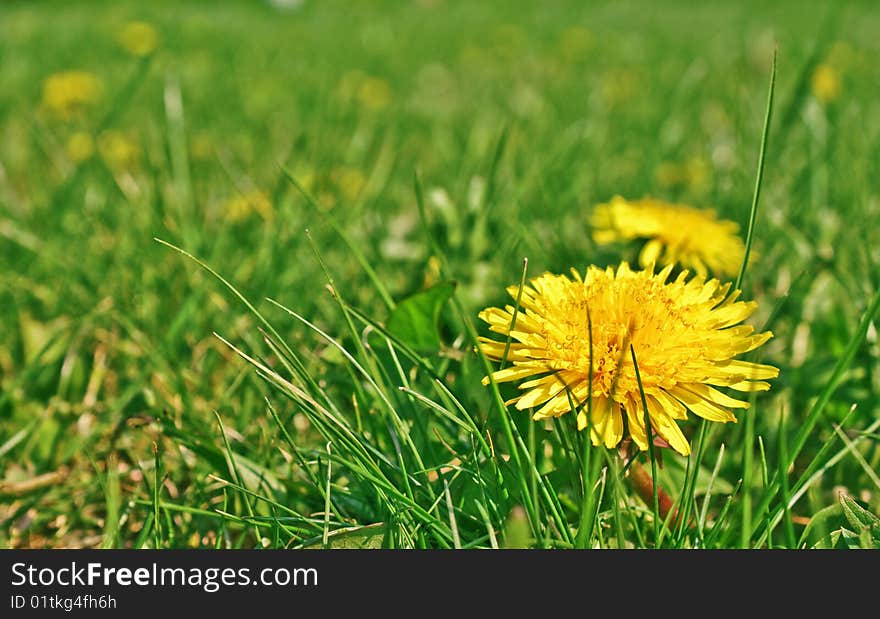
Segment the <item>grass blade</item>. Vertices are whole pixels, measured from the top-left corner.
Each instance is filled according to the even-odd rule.
[[[777,51],[775,50],[773,55],[765,115],[760,147],[755,185],[749,218],[745,243],[745,251],[742,264],[734,286],[734,290],[741,290],[751,250],[754,229],[764,173],[764,166],[768,140],[768,136],[772,115],[777,66]]]

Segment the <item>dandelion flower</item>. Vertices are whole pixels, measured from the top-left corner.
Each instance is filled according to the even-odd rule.
[[[812,75],[811,80],[812,93],[821,103],[828,103],[833,101],[838,98],[841,88],[841,84],[839,76],[836,70],[830,64],[821,64],[817,66]]]
[[[95,150],[94,140],[90,134],[85,132],[80,131],[72,134],[68,139],[66,145],[67,153],[73,162],[80,163],[92,157]]]
[[[80,113],[86,108],[99,100],[102,92],[102,84],[98,77],[87,71],[72,70],[53,74],[45,79],[42,86],[42,104],[44,109],[63,119],[68,119]]]
[[[358,199],[366,187],[368,179],[361,170],[353,167],[339,167],[332,170],[330,174],[330,178],[338,190],[345,201],[352,202]]]
[[[613,107],[630,101],[637,96],[640,92],[644,92],[645,88],[641,81],[639,76],[632,70],[622,68],[606,72],[601,78],[599,90],[599,94],[603,103],[609,107]]]
[[[226,219],[232,223],[239,223],[248,219],[254,212],[265,220],[270,222],[273,218],[273,206],[271,200],[264,192],[257,190],[245,194],[239,195],[229,200],[224,204],[224,208]]]
[[[151,55],[157,47],[158,43],[158,34],[155,28],[151,24],[141,21],[133,21],[126,24],[120,32],[118,39],[123,48],[131,54],[135,56],[143,57]]]
[[[632,202],[615,195],[610,203],[598,205],[594,210],[591,222],[594,229],[593,238],[599,244],[642,238],[649,239],[640,253],[639,262],[643,268],[655,263],[665,266],[677,262],[687,268],[693,268],[698,275],[706,276],[710,270],[715,275],[735,275],[741,266],[745,251],[744,243],[737,234],[739,227],[735,222],[717,219],[714,210],[699,209],[648,198]]]
[[[752,326],[739,324],[756,310],[756,302],[736,301],[740,291],[730,292],[730,285],[683,272],[670,282],[671,264],[655,275],[652,269],[634,272],[624,261],[616,270],[589,267],[583,277],[572,269],[573,278],[548,273],[533,279],[522,290],[519,312],[512,306],[485,309],[478,315],[494,332],[510,338],[510,343],[481,337],[478,344],[489,360],[507,359],[509,365],[491,374],[496,382],[520,381],[521,394],[511,400],[519,410],[532,409],[535,420],[562,416],[575,408],[579,430],[589,426],[593,444],[613,448],[628,434],[642,451],[648,448],[642,392],[645,400],[653,435],[661,437],[677,452],[686,456],[691,449],[677,422],[687,419],[689,412],[713,422],[736,422],[732,409],[747,409],[749,404],[720,392],[718,386],[744,392],[768,390],[767,380],[779,375],[776,367],[733,359],[738,355],[756,349],[772,337],[772,332],[756,333]],[[634,351],[642,386],[640,391],[630,347]],[[515,299],[519,293],[519,286],[510,286],[507,292]],[[591,419],[587,420],[588,400]]]
[[[365,109],[376,111],[386,108],[392,102],[393,96],[390,84],[382,78],[370,76],[358,70],[354,70],[345,73],[340,81],[338,89],[339,96],[346,102],[353,103]]]
[[[136,141],[125,133],[117,130],[108,130],[101,133],[98,139],[98,150],[107,165],[114,170],[130,170],[138,164],[141,154],[141,149]]]
[[[390,103],[392,99],[391,89],[389,83],[384,79],[372,77],[365,77],[358,87],[356,95],[359,103],[366,108],[373,110],[379,110],[387,107]]]

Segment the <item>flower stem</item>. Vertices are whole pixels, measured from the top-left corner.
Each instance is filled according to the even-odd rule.
[[[633,461],[630,465],[626,479],[638,496],[648,505],[652,505],[655,498],[655,487],[659,515],[661,522],[666,522],[676,503],[663,488],[654,484],[651,476],[639,462]],[[679,510],[675,507],[670,526],[675,526],[680,516]]]

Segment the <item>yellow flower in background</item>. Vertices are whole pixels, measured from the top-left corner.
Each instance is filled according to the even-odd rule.
[[[715,387],[724,387],[743,392],[769,390],[766,380],[779,375],[776,367],[733,359],[738,355],[756,349],[772,337],[770,332],[756,333],[751,326],[739,324],[755,311],[757,303],[736,301],[740,291],[730,292],[730,285],[681,272],[674,281],[668,282],[671,265],[654,275],[653,270],[634,271],[624,262],[616,269],[590,266],[583,277],[573,268],[573,278],[548,273],[531,280],[522,291],[520,307],[488,308],[478,314],[503,341],[480,337],[478,346],[491,361],[505,358],[506,338],[511,335],[506,367],[491,374],[496,382],[520,381],[521,394],[511,400],[519,410],[532,409],[535,420],[562,416],[576,407],[578,429],[590,427],[592,444],[614,448],[628,434],[642,451],[648,448],[643,391],[653,435],[661,437],[682,456],[690,453],[689,443],[676,423],[688,418],[688,411],[712,422],[736,422],[732,409],[747,409],[749,403],[727,396]],[[642,387],[640,391],[630,347],[634,350]],[[519,285],[506,289],[513,299],[518,298]],[[587,399],[592,417],[587,420]]]
[[[72,70],[53,74],[44,79],[42,86],[42,107],[50,113],[62,119],[68,119],[81,113],[86,109],[99,101],[103,89],[101,81],[95,74],[86,71]]]
[[[132,55],[143,57],[151,55],[156,49],[158,45],[158,34],[156,30],[151,24],[141,21],[133,21],[126,24],[120,32],[118,36],[119,43]]]
[[[74,132],[68,139],[66,145],[66,150],[68,155],[72,161],[79,163],[88,159],[94,154],[95,148],[94,140],[90,134],[85,132]]]
[[[262,191],[256,190],[245,194],[241,194],[227,201],[224,205],[224,213],[227,220],[233,223],[239,223],[246,220],[254,214],[258,215],[266,221],[271,221],[274,215],[272,202],[268,196]]]
[[[710,209],[699,209],[648,198],[632,202],[616,195],[610,203],[600,204],[594,209],[591,221],[594,240],[601,245],[619,240],[648,239],[639,256],[639,262],[643,268],[655,263],[665,266],[676,262],[687,268],[693,268],[699,275],[706,276],[710,270],[714,275],[734,275],[740,270],[745,251],[745,245],[738,235],[739,226],[735,222],[717,219],[715,211]]]
[[[98,138],[98,150],[101,156],[108,166],[115,170],[130,170],[138,164],[141,156],[141,149],[137,141],[122,131],[114,130],[108,130],[101,133]]]
[[[392,99],[392,95],[390,86],[386,80],[380,78],[370,77],[365,77],[361,82],[357,89],[357,99],[360,104],[369,109],[374,110],[382,109],[388,106]]]
[[[639,92],[644,90],[641,80],[638,74],[632,70],[624,68],[618,68],[606,72],[601,78],[599,86],[599,93],[604,104],[609,106],[613,106],[628,102],[634,98]]]
[[[368,180],[362,171],[356,168],[348,167],[340,167],[332,170],[330,174],[330,179],[346,202],[354,202],[361,194],[365,188]]]
[[[440,260],[436,256],[431,255],[428,260],[423,278],[422,287],[426,289],[438,284],[441,280],[442,273]]]
[[[347,103],[353,103],[367,109],[375,111],[386,108],[391,103],[393,96],[390,84],[384,79],[368,75],[359,70],[353,70],[345,73],[342,77],[337,88],[338,96]]]
[[[823,103],[828,103],[837,99],[840,93],[841,87],[841,80],[836,70],[830,64],[824,63],[817,66],[814,71],[811,78],[811,84],[812,92],[816,99]]]

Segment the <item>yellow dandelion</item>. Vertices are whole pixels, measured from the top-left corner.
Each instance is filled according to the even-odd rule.
[[[423,278],[422,287],[426,289],[431,287],[439,283],[441,279],[441,264],[437,256],[431,255],[428,260]]]
[[[368,180],[362,171],[356,168],[350,167],[340,167],[332,170],[330,174],[331,180],[340,193],[344,200],[348,202],[353,202],[358,199],[365,188]]]
[[[838,98],[841,88],[841,83],[840,78],[836,70],[830,64],[821,64],[817,66],[812,75],[811,80],[812,93],[821,103],[828,103],[833,101]]]
[[[102,83],[98,77],[87,71],[72,70],[53,74],[44,80],[42,86],[42,105],[45,110],[63,119],[68,119],[81,113],[100,99],[102,92]]]
[[[66,150],[68,155],[72,161],[79,163],[91,158],[95,150],[95,145],[92,136],[88,133],[79,131],[71,134],[66,143]]]
[[[138,164],[141,154],[140,146],[134,139],[125,133],[117,130],[108,130],[101,133],[98,139],[98,150],[107,165],[114,170],[130,170]]]
[[[271,221],[274,215],[272,203],[270,199],[264,192],[258,190],[239,195],[227,201],[224,205],[224,211],[227,220],[233,223],[237,223],[247,220],[254,212],[267,221]]]
[[[393,99],[393,93],[389,82],[384,79],[368,75],[358,70],[354,70],[345,73],[340,80],[337,90],[339,97],[347,103],[354,103],[363,108],[374,111],[381,110],[389,106]]]
[[[141,21],[133,21],[126,24],[120,32],[118,37],[118,41],[126,51],[135,56],[143,57],[151,55],[158,46],[158,34],[155,28],[151,24]]]
[[[379,110],[388,106],[392,99],[391,89],[389,83],[384,79],[372,77],[365,77],[357,89],[357,99],[360,104],[365,107],[372,110]]]
[[[745,251],[744,243],[737,234],[740,227],[735,222],[717,219],[714,210],[695,208],[648,198],[636,201],[630,201],[616,195],[610,203],[600,204],[594,209],[591,221],[594,240],[601,245],[620,240],[649,239],[640,253],[639,262],[643,268],[655,263],[665,266],[677,262],[687,268],[693,268],[697,274],[705,276],[709,271],[717,275],[733,275],[737,273],[742,263]]]
[[[686,270],[669,283],[671,265],[654,275],[653,270],[634,271],[624,262],[617,269],[589,267],[583,277],[573,268],[573,278],[548,273],[531,280],[523,289],[513,330],[514,306],[484,309],[478,316],[495,332],[511,339],[509,343],[481,337],[478,345],[490,360],[506,359],[510,365],[491,374],[496,382],[520,381],[521,394],[511,400],[519,410],[532,409],[535,420],[562,416],[576,407],[578,429],[590,428],[592,443],[613,449],[627,434],[642,451],[648,448],[642,392],[654,437],[659,436],[680,454],[687,455],[691,447],[676,422],[686,420],[688,411],[712,422],[737,422],[731,409],[747,409],[749,404],[720,392],[717,386],[745,392],[769,390],[766,380],[779,375],[776,367],[733,359],[738,355],[756,349],[772,337],[772,332],[756,333],[752,326],[739,324],[756,310],[757,303],[737,301],[739,291],[730,292],[730,285],[696,276],[689,279]],[[642,386],[640,391],[630,347],[634,351]],[[515,299],[519,293],[519,286],[510,286],[507,292]],[[587,420],[588,400],[591,419]]]
[[[610,106],[614,106],[628,102],[634,98],[639,92],[644,90],[639,77],[634,71],[627,69],[616,69],[605,73],[601,78],[599,89],[599,93],[604,104]]]

